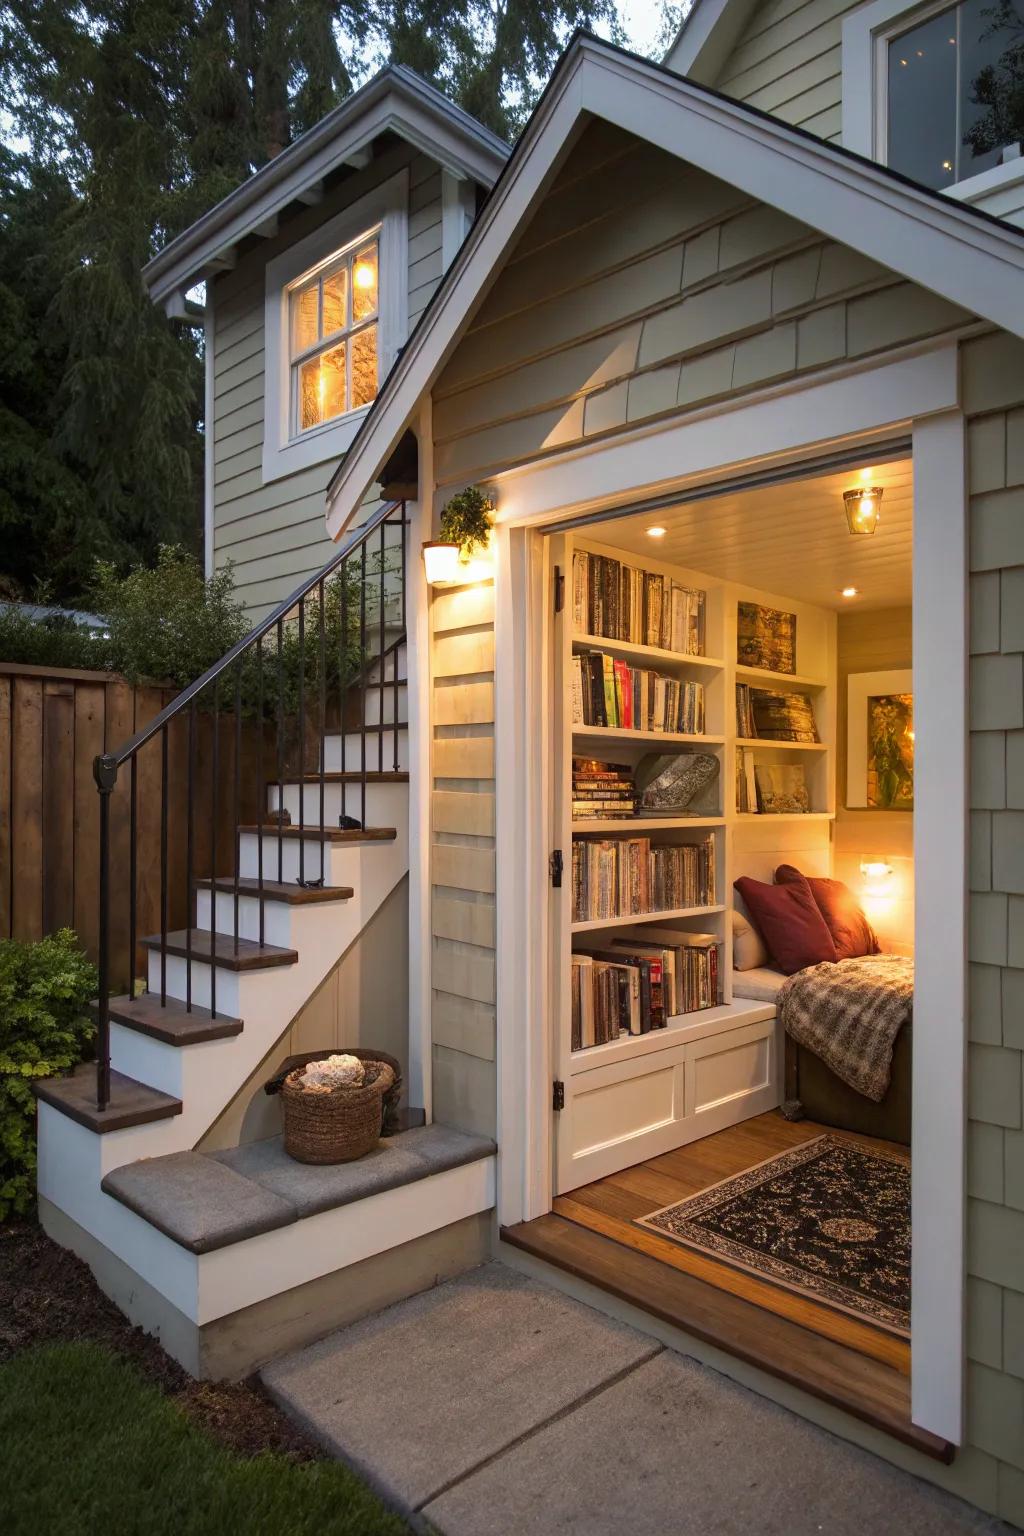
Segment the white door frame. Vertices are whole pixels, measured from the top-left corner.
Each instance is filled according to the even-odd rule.
[[[942,750],[923,750],[915,767],[915,945],[917,961],[912,1140],[913,1184],[912,1416],[914,1423],[958,1445],[963,1434],[966,1057],[967,594],[965,431],[959,400],[957,343],[949,340],[870,366],[836,371],[816,383],[781,388],[517,467],[492,481],[498,504],[495,631],[496,683],[497,924],[499,934],[497,992],[499,1222],[508,1226],[549,1212],[552,1203],[551,1066],[547,959],[551,940],[549,733],[541,690],[550,664],[551,594],[545,587],[540,531],[581,512],[629,503],[657,493],[834,447],[911,433],[914,471],[913,632],[915,657],[928,660],[915,671],[915,725],[919,742],[942,741]]]

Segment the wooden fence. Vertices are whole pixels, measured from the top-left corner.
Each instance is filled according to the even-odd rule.
[[[0,662],[0,936],[32,940],[63,927],[75,928],[89,956],[96,958],[98,945],[99,799],[93,775],[94,756],[117,748],[157,714],[177,693],[173,688],[131,685],[124,678],[101,672],[55,669]],[[230,874],[234,869],[233,823],[236,741],[242,742],[237,786],[243,823],[257,820],[255,728],[222,715],[218,728],[216,818],[213,809],[213,717],[199,713],[195,727],[192,825],[194,877]],[[140,751],[137,772],[137,932],[139,939],[160,928],[162,751],[159,737]],[[188,721],[183,715],[168,728],[168,793],[167,880],[169,929],[183,927],[187,919]],[[130,789],[128,768],[123,769],[111,802],[112,979],[123,988],[129,975]],[[145,974],[142,950],[135,956],[134,974]]]

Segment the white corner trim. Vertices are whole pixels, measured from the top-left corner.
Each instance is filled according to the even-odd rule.
[[[212,279],[207,282],[204,318],[204,513],[203,517],[204,539],[204,574],[208,581],[213,575],[215,563],[215,444],[214,433],[215,387],[214,357],[215,353],[214,284]]]
[[[967,717],[967,492],[965,427],[960,411],[953,411],[913,424],[913,634],[915,717],[920,737],[934,746],[916,757],[914,794],[915,954],[912,1159],[912,1420],[957,1445],[963,1438],[966,1177],[965,1154],[966,1101]]]
[[[379,379],[384,380],[406,338],[408,327],[408,172],[405,168],[267,263],[265,275],[264,339],[265,343],[264,422],[262,477],[264,485],[312,466],[341,458],[350,446],[370,409],[368,405],[300,435],[290,436],[289,318],[286,291],[297,279],[358,238],[362,232],[380,224],[378,356]]]
[[[960,182],[946,191],[946,195],[968,204],[979,203],[992,194],[1024,184],[1024,153],[1013,159],[992,167]]]
[[[695,0],[663,62],[666,67],[701,84],[714,85],[728,56],[754,8],[754,0]]]
[[[409,782],[408,814],[409,818],[409,986],[408,1101],[424,1108],[428,1124],[432,1119],[432,1010],[431,805],[433,784],[431,594],[424,577],[420,546],[432,538],[433,446],[430,396],[424,400],[415,426],[419,445],[419,500],[406,503],[406,514],[410,521],[406,533],[406,621]]]
[[[475,202],[475,187],[474,183],[443,168],[441,175],[442,201],[442,271],[447,271],[461,247],[472,226]]]

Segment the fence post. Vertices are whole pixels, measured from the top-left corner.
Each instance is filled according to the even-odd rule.
[[[109,821],[110,797],[116,785],[118,769],[116,758],[109,753],[94,758],[93,771],[100,797],[99,900],[99,965],[96,1083],[97,1108],[101,1111],[108,1106],[110,1092],[110,1040],[109,1031],[110,963]]]

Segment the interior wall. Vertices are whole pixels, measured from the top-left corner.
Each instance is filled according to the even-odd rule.
[[[913,813],[908,811],[876,811],[847,808],[847,716],[848,678],[852,674],[912,666],[912,611],[909,605],[898,608],[862,611],[850,608],[839,613],[837,644],[838,697],[837,724],[837,796],[833,861],[835,877],[846,882],[859,898],[885,949],[910,955],[913,951],[914,893],[913,880]],[[882,883],[866,881],[859,868],[864,855],[884,855],[894,870]]]

